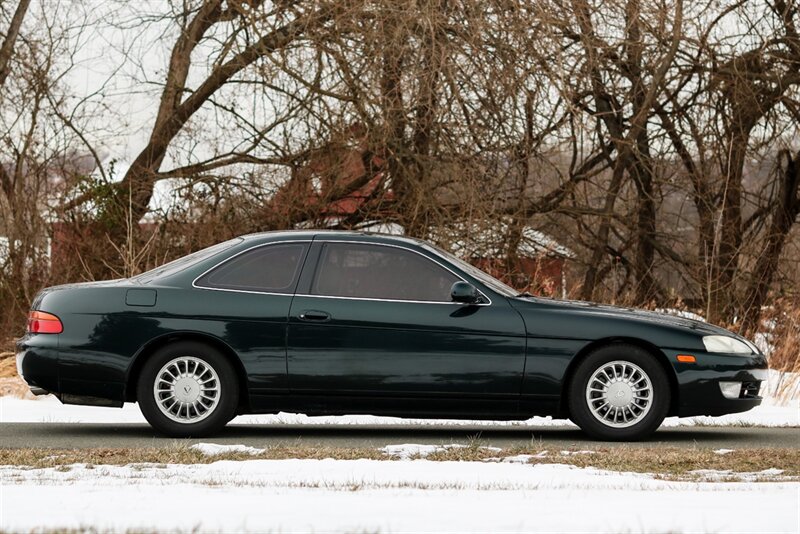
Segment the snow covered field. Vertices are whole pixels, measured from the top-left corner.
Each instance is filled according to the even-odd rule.
[[[794,482],[667,482],[645,475],[576,468],[564,465],[511,463],[353,460],[271,460],[221,461],[205,465],[72,466],[69,470],[1,467],[0,531],[29,531],[33,529],[93,527],[96,531],[125,530],[257,532],[405,532],[409,531],[488,532],[554,531],[565,532],[798,532],[800,483]]]

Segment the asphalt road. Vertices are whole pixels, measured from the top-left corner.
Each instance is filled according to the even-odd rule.
[[[256,447],[292,444],[298,445],[376,448],[391,444],[413,443],[424,444],[467,443],[477,438],[482,444],[502,447],[523,446],[533,443],[545,447],[562,448],[577,447],[589,449],[614,446],[708,448],[755,448],[759,447],[800,448],[800,428],[720,427],[688,427],[666,428],[658,431],[649,440],[631,444],[621,444],[591,441],[579,431],[571,428],[527,428],[441,425],[418,427],[395,425],[391,426],[293,425],[229,425],[220,435],[200,440],[179,440],[159,437],[145,424],[1,423],[0,428],[0,447],[7,448],[137,448],[165,446],[180,441],[192,444],[200,441],[224,444],[243,444]]]

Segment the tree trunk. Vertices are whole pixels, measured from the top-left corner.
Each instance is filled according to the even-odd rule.
[[[13,16],[8,30],[6,33],[5,38],[0,49],[0,87],[3,86],[10,70],[10,64],[14,48],[21,26],[30,3],[30,0],[20,0]]]
[[[750,129],[741,128],[735,133],[731,135],[725,164],[721,208],[714,244],[711,253],[708,284],[707,320],[716,324],[728,322],[733,315],[735,304],[735,285],[742,238],[742,219],[741,215],[742,181],[743,170]]]
[[[581,289],[580,298],[584,300],[592,300],[596,286],[600,280],[600,269],[604,259],[607,255],[608,239],[613,216],[614,206],[622,184],[622,179],[624,175],[624,165],[618,160],[616,164],[610,185],[606,195],[604,207],[604,219],[602,220],[596,237],[591,259],[586,271]]]

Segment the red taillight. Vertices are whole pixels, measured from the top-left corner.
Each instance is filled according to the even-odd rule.
[[[30,311],[28,318],[27,331],[30,333],[44,333],[57,334],[63,332],[63,326],[59,318],[52,314],[40,311]]]

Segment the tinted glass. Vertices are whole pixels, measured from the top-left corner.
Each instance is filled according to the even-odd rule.
[[[205,287],[228,289],[271,292],[276,293],[292,293],[296,285],[306,248],[306,244],[284,244],[263,246],[241,254],[226,262],[198,280],[197,285]]]
[[[462,270],[481,281],[495,291],[505,296],[514,297],[518,296],[519,292],[494,277],[461,259],[449,252],[437,247],[424,243],[423,246],[437,254],[443,256]]]
[[[416,253],[393,247],[366,244],[332,243],[324,246],[316,278],[312,287],[312,293],[319,295],[364,298],[450,302],[451,285],[460,279],[436,263]]]

